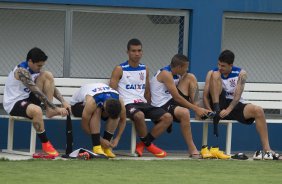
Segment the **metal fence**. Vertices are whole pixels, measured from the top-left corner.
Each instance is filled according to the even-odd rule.
[[[225,13],[222,49],[229,49],[235,52],[235,60],[234,65],[240,66],[246,70],[248,74],[248,82],[262,82],[281,83],[282,75],[282,54],[281,50],[282,46],[282,15],[270,14],[252,14],[230,13]]]
[[[263,14],[241,13],[225,13],[224,19],[223,32],[222,49],[229,49],[235,52],[235,60],[234,65],[240,66],[248,72],[248,82],[281,83],[282,75],[282,54],[281,50],[282,46],[282,15],[274,14]],[[266,114],[282,114],[282,110],[266,110]]]
[[[134,38],[139,38],[143,45],[144,54],[142,62],[148,65],[152,74],[156,72],[159,68],[169,63],[173,55],[177,53],[187,53],[188,41],[188,11],[154,10],[144,9],[108,8],[56,5],[57,6],[45,5],[29,5],[21,6],[20,4],[12,7],[4,3],[0,10],[0,60],[1,66],[0,71],[2,76],[6,75],[12,70],[15,65],[24,60],[29,49],[36,46],[43,49],[49,57],[46,66],[46,70],[50,70],[56,77],[106,78],[109,78],[114,67],[128,58],[126,51],[126,46],[129,39]]]

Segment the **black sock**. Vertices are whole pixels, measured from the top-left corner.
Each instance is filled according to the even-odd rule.
[[[104,135],[103,138],[109,141],[111,141],[111,140],[113,136],[113,134],[107,131],[104,131]]]
[[[45,143],[49,141],[48,140],[45,130],[43,132],[39,133],[37,133],[38,136],[41,142],[41,143]]]
[[[99,145],[100,145],[100,133],[96,133],[98,134],[91,134],[92,142],[93,147]]]
[[[220,112],[220,108],[219,103],[213,103],[213,110],[216,112]]]
[[[151,143],[156,139],[150,134],[152,133],[148,133],[146,137],[145,136],[143,143],[146,145],[144,146],[148,146],[147,147],[151,145]]]
[[[144,138],[146,137],[139,137],[142,142],[144,143],[146,139]]]

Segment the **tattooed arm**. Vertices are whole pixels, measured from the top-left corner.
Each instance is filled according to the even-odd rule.
[[[71,106],[70,105],[63,97],[57,88],[55,86],[54,91],[54,97],[61,102],[64,108],[71,110]]]
[[[174,82],[173,77],[170,72],[163,70],[158,74],[157,79],[160,82],[164,84],[174,100],[175,101],[181,105],[181,106],[186,108],[188,109],[192,109],[199,117],[206,115],[209,111],[205,109],[201,108],[194,104],[189,102],[185,98],[180,95],[176,86]],[[198,87],[196,86],[194,86],[194,87],[190,89],[190,92],[194,94],[193,100],[197,100]],[[193,92],[191,91],[192,89],[193,91]]]
[[[145,92],[144,96],[147,101],[147,103],[149,103],[150,105],[151,101],[151,94],[150,90],[149,75],[149,69],[150,68],[146,67],[146,79],[145,88]]]
[[[51,102],[50,102],[43,92],[40,90],[32,80],[32,78],[30,74],[26,69],[22,68],[18,68],[15,73],[15,78],[21,81],[30,91],[34,93],[36,97],[48,107],[54,109],[57,107]]]
[[[55,86],[54,91],[54,97],[62,103],[65,102],[64,98],[63,97],[57,88]]]
[[[234,97],[232,101],[226,110],[228,110],[230,113],[238,103],[241,97],[244,90],[245,84],[247,79],[247,75],[246,71],[242,70],[241,71],[239,74],[239,77],[237,83],[236,89],[235,90]]]

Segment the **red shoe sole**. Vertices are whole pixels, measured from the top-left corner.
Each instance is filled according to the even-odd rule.
[[[35,153],[31,156],[36,159],[40,158],[47,159],[55,159],[56,156],[44,154],[42,153]]]

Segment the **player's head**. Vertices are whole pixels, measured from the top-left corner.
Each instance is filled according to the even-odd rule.
[[[48,56],[40,49],[36,47],[33,48],[29,51],[27,55],[26,60],[28,63],[29,68],[34,72],[40,72],[40,71],[45,64],[45,62],[48,58]]]
[[[129,40],[127,44],[127,50],[130,50],[131,46],[141,46],[142,49],[142,44],[140,40],[136,38],[132,38],[134,39]]]
[[[119,116],[121,112],[121,104],[119,100],[117,99],[110,98],[106,100],[104,109],[107,114],[108,114],[110,118],[115,119],[117,119]]]
[[[135,62],[139,62],[141,58],[143,53],[142,49],[142,45],[141,41],[135,38],[130,40],[129,39],[127,46],[127,52],[129,59],[129,61]]]
[[[34,63],[43,62],[41,61],[45,62],[48,58],[48,56],[40,49],[36,47],[33,48],[29,51],[27,55],[26,60],[27,61],[31,60]]]
[[[218,58],[219,62],[226,63],[230,65],[231,64],[233,64],[235,56],[233,52],[229,50],[225,50],[223,51],[222,51]]]
[[[226,50],[222,51],[218,59],[218,66],[219,72],[225,75],[225,74],[229,74],[232,70],[232,68],[234,60],[235,57],[233,52],[229,50]]]
[[[183,74],[187,73],[188,69],[188,65],[189,65],[188,59],[185,55],[181,54],[177,54],[175,55],[174,55],[171,61],[170,65],[172,69],[175,74],[183,75]]]

